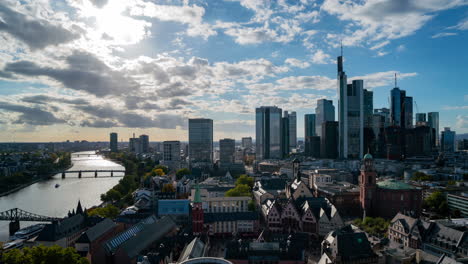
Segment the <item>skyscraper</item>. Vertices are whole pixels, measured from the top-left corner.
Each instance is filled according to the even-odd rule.
[[[232,164],[234,163],[235,151],[235,140],[226,138],[225,139],[221,139],[219,142],[220,150],[220,163],[224,165],[227,164]]]
[[[290,130],[289,121],[290,123],[288,112],[286,111],[285,110],[284,115],[282,118],[281,131],[281,144],[282,156],[283,158],[287,156],[290,152]]]
[[[363,102],[364,122],[364,126],[368,128],[372,128],[373,118],[373,91],[372,91],[365,89],[363,91]]]
[[[251,148],[252,146],[252,137],[244,137],[242,138],[242,142],[241,144],[242,148]]]
[[[335,107],[333,106],[333,102],[332,100],[320,99],[321,100],[317,100],[317,105],[315,109],[316,115],[316,120],[315,124],[316,130],[316,134],[317,136],[321,136],[322,131],[321,126],[323,122],[330,121],[335,121]]]
[[[201,167],[211,167],[213,162],[213,119],[195,118],[197,119],[189,119],[189,158],[190,166]]]
[[[149,139],[148,135],[140,135],[139,138],[139,142],[141,146],[140,147],[140,152],[143,153],[148,153],[149,151]]]
[[[426,122],[426,113],[416,113],[415,118],[416,118],[416,122]]]
[[[181,158],[181,154],[180,149],[181,151],[180,141],[164,141],[163,144],[163,160],[166,162],[180,162]]]
[[[257,160],[270,159],[280,159],[282,156],[282,138],[281,134],[282,128],[282,109],[275,106],[263,106],[256,109],[256,154]]]
[[[435,135],[434,135],[436,143],[436,147],[440,145],[439,136],[439,113],[437,112],[429,112],[428,115],[428,126],[435,130]]]
[[[456,135],[455,131],[451,131],[449,127],[445,127],[441,134],[441,151],[446,152],[454,152],[455,150],[455,139]]]
[[[321,154],[321,158],[334,159],[335,159],[339,156],[338,149],[338,140],[339,142],[338,135],[339,135],[338,130],[339,125],[338,122],[334,121],[327,121],[322,124],[322,133],[320,150]]]
[[[305,114],[304,117],[304,127],[305,147],[305,154],[309,156],[311,155],[312,149],[312,144],[311,137],[316,136],[316,122],[315,124],[316,119],[316,115],[314,114]]]
[[[390,109],[386,108],[380,108],[378,109],[374,109],[374,113],[375,115],[379,115],[383,117],[383,120],[380,121],[383,121],[383,127],[387,127],[390,126],[391,122],[390,121]]]
[[[395,87],[391,91],[391,104],[390,108],[391,114],[391,125],[400,127],[404,129],[408,129],[413,127],[413,97],[406,97],[406,90],[401,90],[397,87],[396,78],[396,73],[395,75]]]
[[[288,123],[289,129],[289,151],[297,147],[297,116],[295,111],[292,112],[288,114],[288,118],[289,124]]]
[[[405,124],[404,128],[409,129],[413,127],[413,98],[408,96],[404,98],[404,126]]]
[[[361,158],[363,154],[364,126],[364,116],[363,109],[364,97],[363,88],[364,84],[363,80],[354,80],[351,84],[347,84],[347,77],[343,69],[343,58],[342,55],[337,58],[338,62],[338,103],[339,139],[339,158]]]
[[[112,133],[110,133],[110,151],[113,152],[117,152],[118,150],[118,134],[114,132]]]

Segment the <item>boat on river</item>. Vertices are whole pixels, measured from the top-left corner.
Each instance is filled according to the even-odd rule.
[[[37,224],[35,225],[29,226],[25,228],[21,229],[14,233],[13,237],[12,235],[12,240],[17,239],[21,239],[26,240],[31,238],[40,233],[45,226],[44,224]]]

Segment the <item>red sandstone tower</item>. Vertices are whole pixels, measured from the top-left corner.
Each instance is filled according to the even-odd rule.
[[[372,154],[368,153],[364,156],[361,167],[361,172],[359,180],[360,186],[360,201],[361,207],[363,211],[363,217],[372,216],[376,206],[373,202],[377,199],[376,195],[377,195],[376,191],[377,187],[376,182],[376,174]]]

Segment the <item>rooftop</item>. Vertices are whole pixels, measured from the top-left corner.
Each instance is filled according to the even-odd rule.
[[[403,190],[414,189],[416,188],[406,183],[392,179],[388,179],[390,180],[380,181],[382,182],[377,182],[377,184],[379,188],[397,190]]]

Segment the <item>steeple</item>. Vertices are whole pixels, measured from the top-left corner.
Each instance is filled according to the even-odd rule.
[[[83,214],[83,211],[80,200],[79,199],[77,207],[76,214]]]

